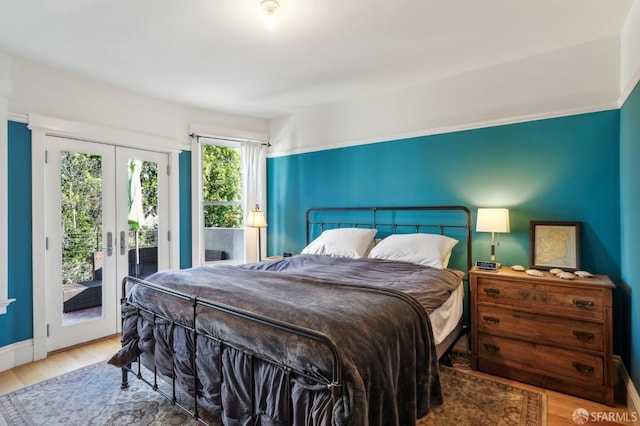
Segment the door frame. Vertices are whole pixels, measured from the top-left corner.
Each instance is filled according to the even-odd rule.
[[[116,331],[116,321],[118,317],[116,291],[116,266],[117,256],[103,256],[101,315],[87,320],[65,324],[63,311],[62,270],[62,239],[64,232],[61,226],[61,164],[62,152],[69,152],[99,155],[101,159],[101,194],[102,216],[101,231],[104,242],[106,233],[114,234],[116,227],[116,167],[115,158],[116,148],[110,145],[84,142],[73,139],[54,137],[49,137],[46,173],[50,180],[45,188],[45,213],[47,224],[47,243],[46,262],[41,264],[47,273],[46,293],[47,297],[46,305],[42,308],[46,313],[48,326],[47,331],[52,331],[46,345],[48,351],[57,350],[77,344],[95,335],[103,337]]]
[[[179,243],[180,239],[179,228],[179,167],[180,141],[133,131],[122,130],[109,127],[59,119],[30,113],[28,127],[32,133],[32,225],[33,239],[32,243],[33,267],[32,273],[33,285],[33,361],[47,357],[47,317],[45,309],[46,303],[46,270],[36,266],[45,264],[46,248],[45,197],[43,193],[46,181],[45,165],[47,153],[47,136],[53,136],[74,139],[158,152],[168,154],[168,162],[170,171],[168,188],[169,194],[169,219],[168,230],[171,236],[169,244],[169,268],[179,268]]]

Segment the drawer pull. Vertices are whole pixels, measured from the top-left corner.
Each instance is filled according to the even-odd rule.
[[[575,299],[574,300],[573,298],[572,303],[579,308],[584,309],[591,309],[595,306],[595,302],[591,301]]]
[[[495,353],[499,351],[500,349],[500,347],[496,345],[485,343],[484,346],[487,351]]]
[[[592,342],[595,340],[595,336],[593,333],[581,331],[573,330],[573,334],[578,340],[586,342]]]
[[[500,319],[498,318],[487,316],[483,316],[483,319],[487,324],[492,325],[498,325],[500,321]]]
[[[486,295],[492,297],[496,297],[500,294],[500,290],[495,288],[485,288],[483,289]]]
[[[593,375],[594,371],[594,367],[580,363],[576,362],[572,362],[574,363],[572,364],[576,370],[580,373],[584,375],[589,375],[589,376]]]

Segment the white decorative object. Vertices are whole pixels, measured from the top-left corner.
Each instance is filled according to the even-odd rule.
[[[590,278],[594,276],[592,273],[585,271],[575,271],[574,274],[579,277],[582,278]]]
[[[511,268],[512,270],[520,272],[524,272],[525,271],[525,267],[521,265],[513,265]]]
[[[560,273],[565,272],[561,269],[557,268],[553,268],[549,270],[549,272],[555,275],[558,275]]]
[[[528,269],[525,271],[528,275],[542,277],[544,276],[544,272],[534,269]]]
[[[557,276],[558,277],[562,279],[568,280],[572,280],[576,278],[576,275],[572,274],[574,273],[566,272],[560,272],[562,273],[558,273]]]

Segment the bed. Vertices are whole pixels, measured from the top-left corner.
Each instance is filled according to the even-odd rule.
[[[132,372],[205,424],[330,424],[410,425],[442,402],[437,361],[460,335],[464,291],[463,280],[471,258],[471,212],[463,206],[422,206],[418,207],[370,207],[309,209],[306,214],[306,246],[300,255],[240,266],[195,267],[187,270],[158,272],[143,281],[129,276],[123,283],[123,347],[109,362],[122,368],[122,386],[129,386],[128,374]],[[424,251],[416,258],[414,248]]]

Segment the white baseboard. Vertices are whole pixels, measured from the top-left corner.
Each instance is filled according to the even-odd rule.
[[[634,422],[634,426],[640,426],[640,396],[631,379],[620,357],[616,355],[614,357],[614,362],[616,373],[616,379],[619,379],[621,384],[625,388],[627,397],[626,404],[628,412],[637,414]]]
[[[0,348],[0,372],[10,369],[23,364],[28,363],[33,361],[33,342],[31,339],[5,346]]]

